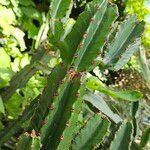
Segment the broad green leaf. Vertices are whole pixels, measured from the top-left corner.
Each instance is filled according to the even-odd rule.
[[[21,49],[21,51],[24,51],[26,48],[24,39],[25,33],[21,30],[18,28],[13,28],[11,35],[15,37],[16,38]]]
[[[12,35],[17,41],[19,46],[20,46],[20,50],[23,51],[26,49],[24,38],[25,34],[23,31],[18,28],[15,27],[11,25],[6,24],[3,29],[3,34],[4,34],[8,36]]]
[[[142,99],[142,94],[140,92],[131,90],[116,90],[108,87],[103,84],[100,80],[95,77],[90,77],[87,82],[87,87],[93,90],[96,90],[101,92],[109,96],[111,96],[115,98],[122,99],[127,101],[131,101],[132,102],[137,101],[141,99]]]
[[[3,48],[0,48],[0,68],[10,68],[10,61],[11,63],[10,57]]]
[[[21,113],[22,109],[22,106],[21,108],[24,99],[19,93],[15,93],[12,97],[11,100],[6,102],[5,105],[5,106],[7,110],[8,115],[12,117],[13,119],[17,119],[18,115]]]
[[[0,89],[5,86],[6,86],[7,82],[8,81],[6,81],[2,78],[0,76]]]
[[[35,26],[31,21],[32,20],[27,20],[29,21],[24,22],[24,27],[26,31],[27,29],[28,35],[29,40],[30,38],[35,39],[36,39],[37,35],[38,35],[38,31],[39,31],[38,27]]]
[[[14,75],[14,72],[9,68],[10,69],[2,68],[0,66],[0,88],[2,88],[7,85],[10,80]]]

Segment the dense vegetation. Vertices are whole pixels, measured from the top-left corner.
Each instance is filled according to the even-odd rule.
[[[149,149],[150,127],[150,122],[149,115],[150,109],[149,105],[150,95],[150,73],[149,62],[150,50],[150,24],[149,17],[150,11],[145,4],[150,5],[148,1],[138,0],[77,0],[79,1],[68,0],[0,0],[0,120],[0,143],[1,149],[34,150],[42,149],[45,150],[67,150],[71,149],[76,150],[90,150],[95,149],[105,150],[109,149],[114,150],[134,150]]]

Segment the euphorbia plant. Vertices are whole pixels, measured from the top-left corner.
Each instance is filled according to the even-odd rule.
[[[98,106],[98,101],[97,97],[94,97],[94,92],[98,91],[112,97],[132,102],[136,102],[141,99],[142,95],[136,91],[116,91],[107,87],[97,78],[89,77],[89,72],[99,65],[102,70],[109,69],[116,71],[120,69],[128,62],[130,58],[139,48],[141,43],[140,40],[141,35],[144,29],[144,23],[138,21],[135,15],[129,16],[122,22],[116,21],[119,14],[118,13],[117,6],[107,1],[109,0],[94,0],[86,5],[85,10],[80,14],[75,22],[73,26],[67,26],[73,3],[73,0],[52,0],[50,6],[49,14],[47,16],[49,28],[47,39],[48,43],[48,47],[44,45],[40,45],[35,56],[33,56],[31,63],[18,73],[11,81],[9,86],[2,90],[1,94],[3,101],[8,100],[18,88],[22,88],[31,77],[38,69],[39,62],[47,63],[44,58],[51,59],[46,56],[53,51],[59,50],[60,54],[58,64],[51,70],[47,80],[47,84],[42,93],[27,107],[19,118],[6,127],[0,133],[0,144],[2,145],[17,133],[22,133],[16,145],[18,149],[26,149],[26,147],[21,147],[21,145],[27,145],[28,149],[36,149],[54,150],[58,149],[62,150],[66,149],[83,150],[83,149],[90,150],[100,146],[105,146],[106,139],[110,144],[110,150],[128,149],[133,144],[138,146],[134,141],[132,129],[133,129],[132,123],[136,123],[136,120],[129,119],[125,121],[116,114],[115,115],[103,100],[102,104],[104,108]],[[81,124],[79,122],[79,117],[84,110],[83,107],[85,104],[84,99],[89,102],[99,110],[92,112],[90,117]],[[111,131],[109,126],[115,123],[118,125],[122,124],[113,139],[108,136]],[[28,133],[23,134],[21,128],[24,123],[27,123],[23,131]],[[87,98],[89,93],[90,93],[91,98]],[[136,109],[133,117],[133,119],[137,111]],[[11,94],[7,92],[12,91]],[[106,108],[109,112],[105,111]],[[100,114],[101,111],[104,115]]]

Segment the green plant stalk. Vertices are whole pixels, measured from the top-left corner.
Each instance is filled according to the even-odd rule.
[[[46,121],[45,125],[41,128],[41,134],[43,149],[48,149],[49,147],[53,150],[55,150],[57,147],[60,141],[63,137],[61,137],[61,136],[63,132],[66,127],[67,122],[69,119],[71,115],[72,111],[72,107],[74,103],[77,98],[77,93],[79,89],[80,85],[80,77],[76,77],[72,79],[69,78],[71,77],[66,77],[63,84],[62,84],[58,90],[58,95],[54,101],[54,102],[50,107],[50,111],[45,121]]]
[[[117,9],[116,5],[107,5],[107,0],[103,0],[103,2],[99,5],[97,6],[97,10],[91,19],[90,23],[83,37],[82,41],[80,43],[76,53],[75,52],[75,57],[76,55],[79,57],[74,58],[73,64],[74,64],[76,72],[77,71],[83,71],[87,69],[92,65],[93,61],[102,51],[101,51],[103,47],[108,34],[110,33],[112,23],[116,20],[117,16]],[[105,23],[105,27],[104,25]]]
[[[57,93],[58,88],[61,83],[61,82],[65,76],[67,71],[67,67],[65,65],[61,64],[59,64],[52,70],[47,80],[47,84],[41,95],[39,99],[38,106],[36,108],[31,120],[30,127],[32,129],[36,130],[38,133],[45,119],[45,115],[46,117],[49,111],[49,107],[52,103],[54,98]]]
[[[0,144],[2,144],[12,137],[17,132],[21,129],[21,125],[33,115],[31,122],[31,128],[35,128],[36,131],[41,131],[41,138],[43,146],[42,149],[45,150],[49,149],[54,150],[64,141],[67,133],[67,129],[68,122],[71,116],[70,124],[72,124],[71,128],[68,128],[68,136],[72,137],[73,127],[78,118],[75,110],[72,109],[78,95],[81,96],[78,92],[80,85],[80,75],[82,71],[88,72],[86,71],[95,63],[94,60],[104,52],[103,49],[111,31],[113,32],[113,35],[110,34],[111,41],[106,49],[107,53],[104,54],[103,63],[107,69],[112,67],[117,69],[124,65],[120,62],[126,63],[133,53],[124,52],[127,50],[132,50],[132,46],[137,47],[140,42],[136,43],[144,28],[144,22],[138,23],[136,16],[131,16],[119,26],[118,32],[114,33],[111,28],[118,15],[118,13],[116,5],[109,4],[107,0],[93,0],[86,8],[85,12],[83,12],[77,20],[71,31],[66,35],[63,28],[64,24],[63,23],[68,19],[71,9],[73,0],[51,0],[50,17],[50,32],[52,32],[55,43],[51,43],[55,47],[59,48],[62,61],[72,68],[68,70],[68,75],[65,76],[67,69],[62,70],[58,67],[50,76],[48,85],[45,89],[39,101],[37,100],[33,101],[30,105],[17,120],[0,132]],[[71,149],[83,149],[88,150],[95,148],[101,143],[107,132],[110,122],[106,119],[101,119],[99,115],[95,114],[81,130],[80,135],[76,135]],[[36,65],[48,52],[42,47],[32,59],[30,64],[12,79],[9,87],[5,89],[0,93],[3,100],[8,100],[17,89],[22,88],[38,69]],[[97,90],[113,97],[130,101],[136,101],[141,98],[141,94],[134,91],[117,91],[110,89],[101,83],[93,82],[87,82],[87,87],[93,90]],[[111,148],[113,150],[124,150],[129,149],[132,135],[132,124],[129,122],[123,124],[117,133],[115,138],[112,143]],[[30,145],[32,149],[32,144],[37,145],[36,149],[40,148],[39,143],[33,140]],[[71,138],[63,142],[63,147],[66,141],[69,148]],[[28,144],[28,138],[22,141]],[[60,81],[64,78],[64,79],[60,86]],[[52,97],[50,102],[48,97]],[[60,41],[61,37],[65,38]],[[73,69],[73,72],[69,72]],[[48,106],[50,110],[48,112]],[[42,122],[45,123],[43,126]],[[75,114],[72,113],[75,111]]]
[[[143,32],[144,28],[144,22],[140,22],[139,24],[137,17],[135,15],[131,15],[133,16],[130,16],[123,22],[118,27],[118,31],[115,37],[112,41],[112,43],[109,43],[108,47],[107,52],[104,57],[104,64],[112,66],[118,61],[124,52],[128,50],[129,46],[133,43],[140,37],[142,32]]]
[[[150,88],[150,78],[149,73],[150,75],[150,69],[149,65],[148,60],[146,57],[146,52],[144,48],[140,48],[140,50],[138,54],[139,59],[139,63],[141,67],[142,73],[144,77],[145,80],[148,84],[149,90]]]
[[[20,136],[19,139],[18,143],[17,144],[16,150],[28,150],[26,149],[31,150],[40,150],[41,145],[41,141],[39,136],[36,136],[34,129],[31,134],[26,133]]]
[[[111,144],[110,150],[126,150],[130,148],[132,140],[132,124],[129,122],[125,122],[127,123],[123,123],[120,128],[117,132],[114,139]]]
[[[144,131],[142,135],[141,141],[140,144],[140,148],[144,148],[150,139],[150,127],[147,127]]]
[[[64,32],[62,20],[64,19],[66,21],[68,18],[71,12],[71,9],[73,5],[73,0],[53,0],[51,1],[50,12],[50,26],[52,33],[54,36],[56,40],[60,40],[63,33]]]
[[[102,119],[99,114],[96,114],[88,120],[86,125],[82,128],[81,127],[81,131],[79,131],[78,135],[76,135],[73,141],[72,148],[74,150],[90,150],[95,148],[93,147],[97,147],[102,141],[106,134],[108,130],[108,128],[110,124],[108,120],[106,119]]]
[[[79,98],[74,104],[74,111],[71,116],[71,117],[68,122],[66,128],[63,133],[62,136],[63,134],[63,139],[61,141],[58,146],[58,149],[62,150],[66,150],[70,149],[71,145],[71,142],[73,138],[74,130],[76,127],[80,111],[81,111],[82,105],[82,99]]]
[[[92,17],[96,11],[96,7],[92,7],[94,4],[99,5],[102,3],[102,0],[98,2],[98,4],[94,1],[88,5],[89,6],[85,9],[86,10],[82,12],[77,19],[77,20],[69,34],[68,34],[61,44],[60,52],[64,62],[68,64],[70,64],[72,61],[74,55],[83,37],[83,36],[85,33],[90,23],[90,21]]]

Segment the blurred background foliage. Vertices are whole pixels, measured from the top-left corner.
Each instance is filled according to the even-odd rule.
[[[0,0],[0,89],[4,88],[5,86],[9,85],[9,82],[14,75],[25,66],[30,63],[31,58],[35,51],[36,44],[38,43],[38,35],[41,27],[46,18],[46,13],[48,12],[50,0]],[[149,67],[150,55],[150,0],[110,0],[110,2],[116,3],[118,6],[120,14],[120,20],[128,14],[137,14],[139,20],[143,20],[146,22],[145,31],[143,35],[142,40],[143,45],[140,52],[134,56],[128,64],[121,70],[117,72],[111,72],[110,70],[108,75],[106,75],[107,81],[103,80],[107,85],[118,88],[125,89],[137,89],[141,91],[144,95],[144,99],[141,103],[141,112],[139,112],[139,118],[143,123],[145,125],[150,125],[150,108],[149,104],[150,96],[150,71]],[[42,90],[46,83],[45,78],[46,74],[42,71],[38,71],[28,82],[26,86],[22,89],[17,91],[11,98],[11,99],[3,104],[2,100],[0,98],[0,118],[2,122],[0,122],[0,129],[2,129],[4,124],[6,124],[10,121],[17,118],[23,110],[27,104],[37,96]],[[92,0],[74,0],[74,7],[71,16],[74,20],[83,10],[85,3]],[[53,67],[57,60],[50,61],[49,67]],[[6,109],[3,108],[5,104]],[[126,105],[123,102],[122,105]],[[98,73],[94,73],[95,75]]]
[[[44,7],[39,7],[39,3],[35,3],[31,0],[0,0],[0,89],[8,85],[10,80],[17,71],[21,70],[25,66],[30,63],[31,57],[35,50],[34,48],[38,33],[41,26],[45,18],[45,11]],[[36,75],[31,78],[26,87],[14,94],[10,101],[6,102],[5,104],[7,112],[3,112],[9,119],[13,119],[17,118],[19,114],[24,108],[24,107],[30,100],[35,98],[40,92],[43,88],[45,84],[45,80],[41,72],[37,72]],[[2,112],[3,108],[1,108],[0,111]]]
[[[150,51],[149,48],[150,50],[150,1],[148,0],[128,0],[126,3],[126,7],[125,12],[130,14],[134,13],[137,14],[137,15],[139,19],[140,20],[144,20],[146,22],[145,31],[143,37],[143,43],[144,47],[148,50],[146,51]]]

